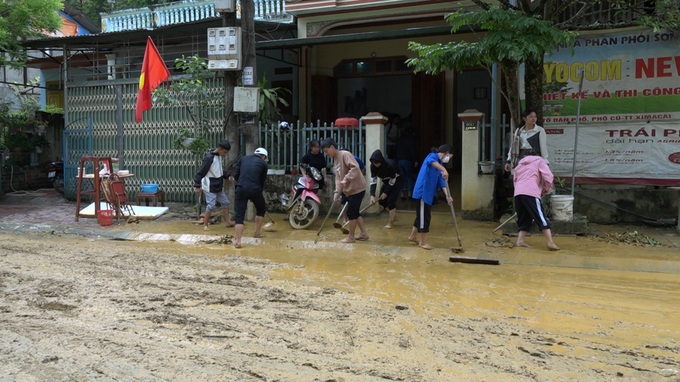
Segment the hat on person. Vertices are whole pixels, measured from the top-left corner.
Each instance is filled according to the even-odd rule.
[[[261,147],[258,147],[254,152],[254,154],[261,155],[268,157],[268,153],[267,150]]]
[[[230,150],[231,148],[231,147],[230,143],[226,140],[222,140],[218,145],[220,147],[226,150]]]

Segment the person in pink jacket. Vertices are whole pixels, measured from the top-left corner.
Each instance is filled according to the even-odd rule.
[[[517,214],[518,236],[516,243],[516,247],[530,247],[525,243],[525,238],[534,221],[547,239],[547,249],[555,251],[560,248],[554,243],[549,221],[543,212],[541,197],[549,193],[552,188],[554,176],[546,162],[542,157],[535,154],[530,154],[520,160],[514,170],[514,178],[513,176],[514,187],[515,209]]]
[[[347,202],[346,215],[349,221],[348,236],[340,241],[344,243],[352,243],[356,240],[364,241],[369,239],[363,219],[360,213],[360,209],[362,201],[366,192],[367,183],[353,154],[348,151],[342,150],[338,150],[335,141],[330,138],[326,138],[321,143],[321,148],[326,155],[334,159],[334,163],[335,183],[334,200],[339,201],[342,199]],[[360,230],[360,236],[355,238],[355,232],[357,225]]]

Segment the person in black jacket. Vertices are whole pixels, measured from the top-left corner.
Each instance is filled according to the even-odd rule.
[[[263,194],[264,187],[268,169],[267,163],[268,153],[266,149],[260,147],[255,150],[253,155],[249,155],[240,159],[236,167],[234,174],[234,178],[236,182],[235,193],[235,219],[236,223],[234,244],[236,248],[241,248],[241,242],[244,226],[244,220],[248,201],[253,202],[256,210],[254,238],[262,237],[261,230],[262,225],[266,211],[266,206]]]
[[[301,159],[300,163],[303,163],[315,168],[322,174],[322,178],[319,182],[319,190],[323,189],[325,184],[326,170],[327,164],[326,159],[323,153],[320,148],[320,144],[319,140],[311,140],[309,147],[309,151]],[[302,175],[306,175],[306,169],[302,166],[300,166],[300,170]]]
[[[380,178],[382,183],[378,202],[383,208],[387,208],[389,212],[389,217],[388,224],[384,227],[390,230],[397,219],[396,214],[396,204],[403,186],[404,178],[400,173],[397,164],[395,160],[385,158],[380,150],[375,150],[372,154],[369,160],[371,164],[370,169],[371,174],[370,193],[370,202],[374,204],[377,185],[377,179]]]
[[[219,202],[222,208],[223,217],[227,227],[234,227],[234,223],[231,219],[229,213],[229,201],[224,190],[224,179],[229,179],[229,174],[223,171],[222,165],[220,157],[228,155],[231,145],[226,139],[219,143],[217,148],[207,154],[204,158],[201,166],[194,177],[194,188],[197,195],[205,192],[206,202],[206,209],[203,220],[204,230],[208,230],[208,227],[211,215],[216,206],[216,202]]]

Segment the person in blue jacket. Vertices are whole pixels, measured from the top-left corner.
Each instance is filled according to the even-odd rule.
[[[413,197],[418,203],[416,210],[416,217],[414,221],[412,230],[408,238],[409,241],[416,243],[423,249],[432,249],[432,246],[427,242],[426,235],[429,230],[431,218],[431,207],[434,201],[436,192],[440,187],[443,191],[447,186],[448,172],[443,164],[448,163],[452,155],[452,149],[450,145],[444,144],[439,147],[436,151],[427,155],[422,164],[414,188]],[[452,203],[452,198],[446,192],[448,205]],[[417,239],[417,233],[420,233],[420,240]]]

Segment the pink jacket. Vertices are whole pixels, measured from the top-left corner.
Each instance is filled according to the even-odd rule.
[[[520,160],[514,170],[513,180],[514,184],[514,195],[527,195],[539,198],[551,190],[554,176],[546,162],[541,156],[526,156]]]

